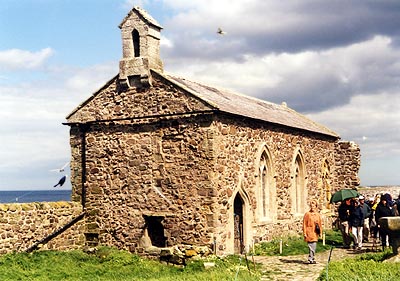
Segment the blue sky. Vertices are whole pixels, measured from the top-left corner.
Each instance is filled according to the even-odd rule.
[[[118,72],[118,63],[122,55],[119,24],[133,6],[138,5],[147,10],[162,26],[161,55],[167,72],[278,103],[285,101],[289,106],[334,130],[345,140],[355,141],[361,146],[362,162],[360,173],[362,185],[400,185],[400,179],[400,81],[400,1],[336,1],[222,0],[216,1],[194,0],[142,0],[1,0],[0,13],[0,189],[50,189],[62,175],[49,171],[62,165],[70,159],[69,128],[61,124],[73,109]],[[218,26],[228,33],[222,37],[216,34]],[[63,188],[71,188],[69,181]]]

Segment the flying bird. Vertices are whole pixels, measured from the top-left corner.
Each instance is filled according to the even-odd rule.
[[[50,170],[50,171],[59,172],[64,172],[66,167],[68,166],[69,162],[68,162],[64,164],[61,168],[55,169]]]
[[[220,28],[218,28],[217,33],[217,34],[221,35],[225,35],[227,33]]]
[[[60,179],[56,185],[53,186],[56,187],[59,185],[60,187],[65,183],[67,175],[65,175],[61,178]]]

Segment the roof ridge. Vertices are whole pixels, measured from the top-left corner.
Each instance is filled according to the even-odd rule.
[[[143,18],[146,22],[161,29],[163,29],[163,27],[145,10],[138,6],[134,6],[124,18],[118,27],[121,28],[122,26],[130,16],[133,12],[137,12],[137,14]]]

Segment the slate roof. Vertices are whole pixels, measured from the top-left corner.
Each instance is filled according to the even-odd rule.
[[[188,80],[184,78],[157,72],[152,69],[152,72],[207,103],[214,109],[231,114],[255,119],[281,125],[288,127],[300,129],[329,136],[336,138],[341,138],[337,133],[297,112],[284,105],[280,105],[230,91],[213,87]],[[102,87],[74,109],[65,119],[68,119],[83,107],[99,93],[103,89],[118,79],[118,73]]]
[[[122,26],[134,11],[136,13],[140,16],[148,23],[161,29],[163,28],[155,19],[144,10],[137,6],[137,7],[132,8],[132,9],[123,20],[120,24],[119,27],[120,29]]]
[[[205,101],[215,108],[223,112],[255,119],[285,126],[318,133],[334,137],[339,138],[338,134],[322,125],[315,122],[303,115],[289,108],[285,105],[279,105],[252,97],[236,93],[226,90],[219,89],[181,78],[170,75],[156,73],[194,95]]]

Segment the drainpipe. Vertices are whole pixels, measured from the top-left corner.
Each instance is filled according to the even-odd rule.
[[[86,133],[89,129],[89,125],[87,124],[81,124],[77,126],[79,127],[82,134],[82,141],[81,166],[81,174],[82,172],[81,179],[81,202],[83,209],[85,209],[86,199],[86,185],[85,187],[86,179]]]

